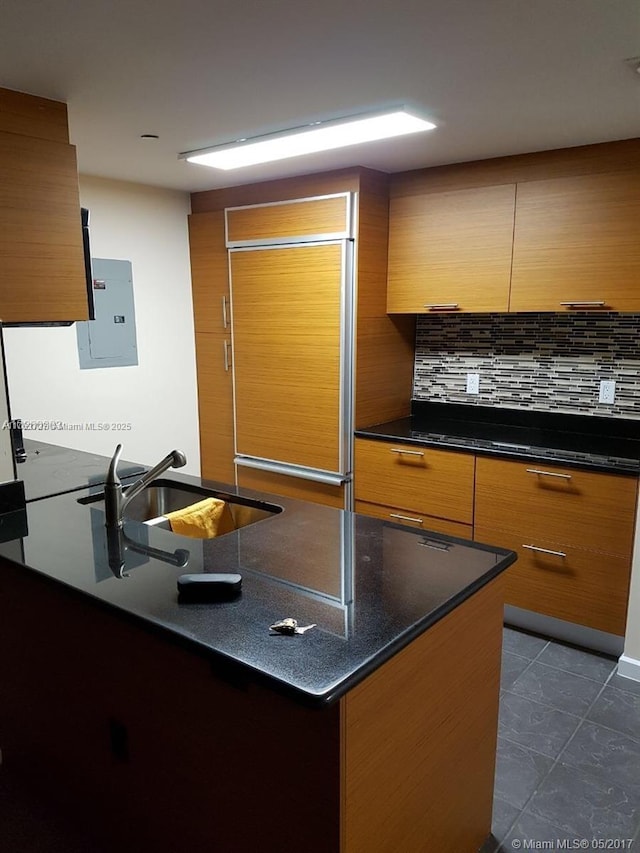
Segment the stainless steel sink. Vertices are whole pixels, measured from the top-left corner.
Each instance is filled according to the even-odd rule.
[[[136,521],[171,531],[170,525],[164,514],[185,508],[210,497],[225,500],[233,517],[236,529],[267,519],[283,511],[282,507],[272,504],[214,490],[200,488],[166,479],[159,479],[130,501],[124,512],[124,519]],[[104,495],[100,494],[78,499],[81,504],[93,504],[104,500]]]

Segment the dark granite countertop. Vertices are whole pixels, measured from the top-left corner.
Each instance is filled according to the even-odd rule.
[[[411,417],[356,430],[356,436],[405,443],[416,443],[438,448],[557,464],[616,473],[640,474],[640,422],[633,420],[472,406],[413,401]]]
[[[0,555],[94,603],[209,657],[212,663],[236,670],[239,676],[254,678],[305,703],[322,706],[337,699],[424,631],[515,561],[513,552],[409,528],[331,508],[211,483],[172,471],[164,478],[194,486],[204,485],[281,505],[283,512],[232,533],[207,541],[183,538],[163,529],[127,521],[124,533],[143,550],[156,549],[154,556],[127,549],[123,577],[117,577],[110,569],[102,503],[78,503],[98,486],[33,501],[26,506],[27,533],[22,538],[0,544]],[[176,582],[181,573],[240,572],[244,581],[239,599],[222,603],[178,604]],[[270,636],[269,625],[285,617],[295,617],[301,625],[315,623],[317,627],[300,636]],[[82,475],[65,475],[64,482],[77,484],[94,476],[80,459]],[[165,562],[176,553],[188,552],[186,565],[178,566]],[[71,472],[72,462],[61,452],[59,458]]]
[[[16,465],[17,477],[24,482],[26,501],[31,501],[100,483],[104,483],[109,460],[101,455],[71,449],[35,440],[25,439],[24,444],[26,459]],[[119,467],[120,478],[126,482],[127,478],[143,472],[146,467],[123,461]]]

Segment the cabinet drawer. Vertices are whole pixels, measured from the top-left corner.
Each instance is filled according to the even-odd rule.
[[[621,557],[593,552],[570,546],[562,547],[543,539],[533,540],[515,534],[476,525],[475,541],[511,549],[518,554],[518,561],[505,572],[506,584],[505,603],[542,614],[618,635],[624,635],[630,576],[630,560]],[[523,547],[526,545],[556,553],[548,553]]]
[[[436,450],[418,445],[398,444],[358,438],[355,443],[355,492],[357,500],[389,506],[402,507],[415,512],[469,524],[473,522],[474,457],[467,454]]]
[[[475,522],[478,527],[500,529],[517,532],[530,539],[543,539],[630,558],[633,540],[637,487],[637,479],[632,476],[620,476],[544,464],[479,458],[476,465],[476,491]]]
[[[429,530],[464,539],[472,539],[473,528],[469,525],[435,517],[424,514],[420,515],[413,511],[355,500],[355,512],[420,529]]]

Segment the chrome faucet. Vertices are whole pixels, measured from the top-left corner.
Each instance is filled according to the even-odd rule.
[[[151,482],[171,467],[177,468],[185,466],[187,460],[185,454],[179,450],[174,450],[136,481],[123,491],[121,482],[117,473],[117,467],[122,449],[122,445],[118,444],[110,463],[105,484],[105,511],[107,528],[122,528],[124,510],[130,501],[143,491]]]

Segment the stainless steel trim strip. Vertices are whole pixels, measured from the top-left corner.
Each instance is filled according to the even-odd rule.
[[[531,469],[527,468],[525,472],[537,475],[552,477],[569,480],[572,479],[572,475],[568,474],[554,472],[550,472],[542,470],[536,469]]]
[[[269,238],[263,238],[258,241],[254,240],[244,240],[230,241],[226,244],[229,249],[246,248],[251,248],[258,249],[262,247],[282,247],[292,245],[325,242],[346,239],[350,237],[346,230],[341,232],[322,233],[305,235],[299,237],[293,236]]]
[[[355,330],[354,291],[354,242],[345,240],[342,244],[341,296],[340,309],[339,424],[339,454],[338,467],[340,471],[352,472],[353,468],[354,399]]]
[[[523,544],[522,547],[529,550],[559,557],[564,558],[567,556],[565,552],[557,551],[543,548],[529,544]]]
[[[237,454],[234,460],[235,464],[243,467],[247,467],[295,477],[302,479],[338,486],[349,481],[349,475],[317,469],[307,468],[277,461],[247,456]]]

